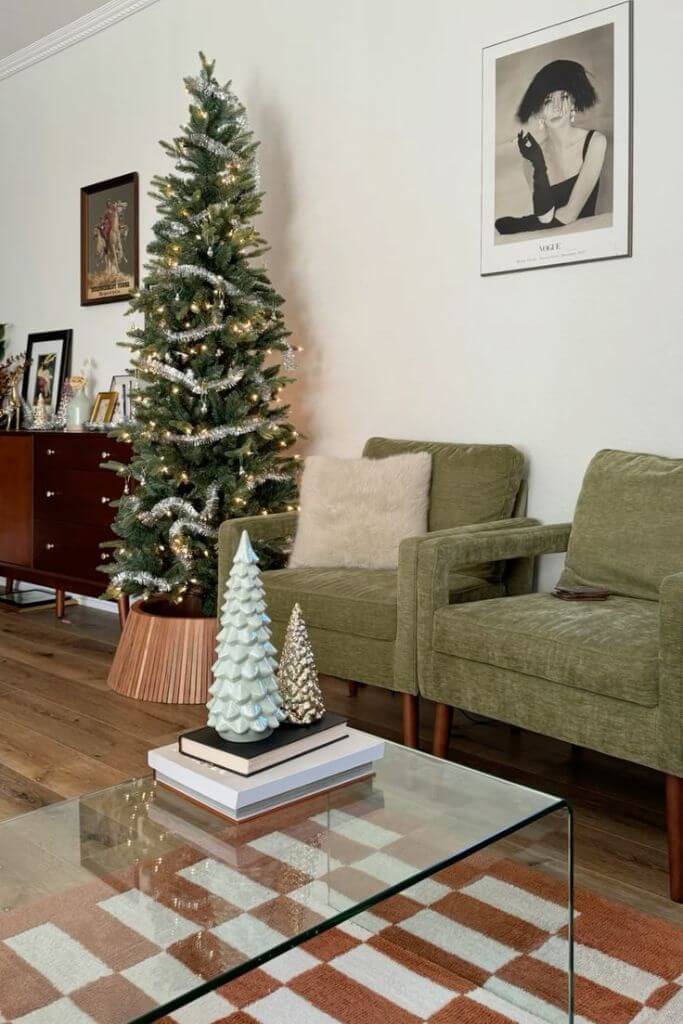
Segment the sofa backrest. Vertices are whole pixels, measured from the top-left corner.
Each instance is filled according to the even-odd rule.
[[[481,445],[402,440],[374,437],[366,442],[363,452],[364,457],[379,458],[409,452],[429,452],[432,456],[432,470],[428,527],[430,532],[465,525],[494,521],[525,513],[526,488],[523,483],[524,455],[512,445]],[[467,572],[487,578],[500,575],[500,567],[487,566],[467,567]]]
[[[562,582],[569,585],[601,585],[620,596],[658,600],[660,584],[665,576],[683,570],[683,460],[655,455],[604,449],[595,455],[586,472],[575,512]]]

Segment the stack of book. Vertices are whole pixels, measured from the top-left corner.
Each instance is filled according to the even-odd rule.
[[[228,742],[220,738],[214,729],[208,727],[180,735],[178,742],[148,752],[148,763],[154,771],[157,783],[233,820],[241,821],[292,802],[371,775],[374,763],[384,755],[383,740],[348,727],[342,716],[327,712],[320,721],[307,726],[283,724],[264,740],[251,743]]]

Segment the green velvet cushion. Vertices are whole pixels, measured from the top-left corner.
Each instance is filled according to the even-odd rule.
[[[287,622],[295,601],[300,604],[308,626],[337,633],[392,641],[396,638],[397,622],[397,573],[392,570],[303,568],[267,571],[263,573],[268,611],[273,622]],[[453,577],[451,600],[459,602],[499,596],[503,587],[459,574]],[[355,675],[347,678],[359,679]]]
[[[588,467],[576,508],[562,581],[567,584],[595,584],[607,587],[615,594],[657,600],[663,577],[683,570],[683,460],[621,451],[605,450],[597,453]]]
[[[437,609],[434,618],[433,646],[435,651],[527,675],[648,707],[658,704],[659,606],[653,602],[614,597],[603,603],[563,602],[545,593]]]
[[[366,442],[362,455],[372,458],[382,458],[400,453],[426,451],[432,455],[432,471],[428,528],[430,532],[466,525],[485,523],[510,517],[513,513],[524,470],[524,457],[520,451],[509,445],[496,445],[458,444],[402,440],[374,437]],[[503,566],[492,562],[460,567],[462,572],[485,579],[500,580]]]

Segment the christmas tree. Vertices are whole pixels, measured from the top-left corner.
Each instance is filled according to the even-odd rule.
[[[218,657],[213,667],[214,681],[210,688],[208,725],[217,730],[222,739],[242,742],[264,739],[284,720],[276,674],[275,649],[270,641],[269,620],[265,609],[264,590],[257,559],[247,532],[243,531],[227,584],[217,648]]]
[[[295,603],[288,623],[280,659],[279,678],[280,691],[282,696],[282,709],[287,719],[295,724],[307,725],[322,718],[325,712],[323,695],[318,683],[318,677],[313,653],[300,605]]]
[[[296,500],[296,458],[285,453],[297,438],[280,398],[294,354],[280,309],[282,301],[258,261],[268,248],[252,221],[261,209],[253,136],[246,123],[244,110],[228,85],[217,84],[212,64],[201,55],[201,73],[184,81],[191,98],[188,122],[174,142],[161,144],[175,163],[175,172],[152,179],[158,212],[144,284],[131,303],[130,311],[144,314],[144,328],[129,330],[132,368],[138,383],[133,421],[120,426],[115,436],[132,444],[134,456],[128,465],[107,464],[127,480],[115,520],[114,560],[105,570],[111,577],[108,594],[162,595],[193,613],[215,614],[217,577],[215,545],[218,525],[226,518],[291,510]]]

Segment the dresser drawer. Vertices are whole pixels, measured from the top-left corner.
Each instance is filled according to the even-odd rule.
[[[34,499],[35,518],[41,520],[96,525],[106,527],[112,522],[116,511],[109,506],[111,501],[120,497],[125,482],[113,472],[105,470],[85,470],[53,466],[36,478],[36,489]]]
[[[86,580],[94,580],[102,583],[102,591],[107,587],[107,577],[97,571],[97,567],[107,563],[111,558],[111,549],[102,550],[99,546],[101,542],[113,539],[113,534],[106,527],[72,525],[60,522],[41,520],[36,520],[34,534],[34,568],[60,575]]]
[[[130,446],[96,434],[72,433],[35,435],[35,462],[36,478],[40,481],[44,474],[69,469],[76,470],[97,471],[102,463],[110,460],[125,462],[129,460],[131,452]]]

